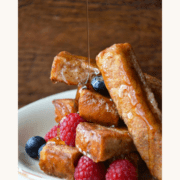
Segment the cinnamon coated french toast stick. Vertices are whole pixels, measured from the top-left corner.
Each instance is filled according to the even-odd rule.
[[[74,176],[75,166],[77,162],[81,155],[81,153],[74,147],[67,146],[64,142],[57,138],[52,138],[54,139],[49,140],[43,148],[41,152],[40,153],[40,158],[39,163],[40,169],[46,173],[47,174],[55,176],[61,178],[70,180],[74,180]]]
[[[77,100],[73,99],[56,99],[52,101],[52,102],[55,107],[55,112],[56,118],[55,116],[55,120],[58,124],[60,122],[62,118],[71,113],[76,113],[78,111],[77,104],[74,102]]]
[[[87,121],[95,123],[102,125],[108,126],[112,126],[112,125],[117,127],[118,125],[119,119],[120,119],[114,103],[110,98],[105,97],[102,95],[96,92],[86,89],[82,89],[80,93],[80,95],[78,103],[78,108],[80,116],[87,120]]]
[[[91,59],[90,60],[90,67],[89,65],[88,58],[86,57],[79,56],[73,55],[65,51],[63,51],[58,54],[58,55],[54,57],[54,60],[52,66],[51,73],[51,77],[50,77],[52,82],[64,82],[69,85],[77,85],[77,84],[86,82],[88,80],[87,78],[89,73],[89,77],[90,77],[94,75],[98,75],[100,72],[96,65],[95,60]]]
[[[162,109],[162,81],[156,78],[145,73],[144,73],[146,80],[146,81],[148,85],[151,89],[154,94],[155,98],[158,103],[158,107],[159,107],[161,111]]]
[[[128,128],[128,130],[132,137],[135,145],[142,158],[146,163],[152,175],[161,180],[162,178],[162,131],[161,116],[161,112],[158,107],[157,103],[151,90],[148,86],[144,75],[140,68],[135,55],[130,44],[126,43],[124,44],[115,44],[99,53],[96,58],[96,62],[100,71],[102,75],[106,86],[109,92],[111,97],[116,105],[119,115],[121,116]]]
[[[119,128],[105,127],[98,124],[92,123],[83,122],[79,124],[78,125],[76,131],[76,138],[75,142],[77,149],[85,155],[92,159],[95,163],[96,162],[104,161],[113,157],[114,156],[116,157],[125,154],[136,151],[136,149],[132,139],[127,129],[128,128]]]

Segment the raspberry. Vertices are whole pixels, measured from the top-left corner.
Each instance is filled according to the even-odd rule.
[[[123,160],[119,159],[121,160],[117,160],[111,163],[107,171],[106,176],[106,180],[135,180],[139,179],[137,177],[136,167],[135,169],[134,165],[127,160]]]
[[[55,125],[48,133],[46,133],[44,140],[45,138],[46,142],[50,139],[51,139],[57,136],[57,128],[61,127],[59,125]]]
[[[84,180],[82,179],[91,180],[105,180],[105,175],[106,171],[105,167],[103,163],[96,163],[94,162],[89,158],[85,156],[82,156],[79,160],[77,166],[76,165],[74,176],[75,180]]]
[[[65,144],[70,146],[75,147],[75,141],[76,133],[76,129],[77,125],[81,122],[85,122],[85,120],[80,116],[78,115],[80,114],[75,113],[71,113],[65,117],[60,123],[60,136],[61,140],[65,141]]]

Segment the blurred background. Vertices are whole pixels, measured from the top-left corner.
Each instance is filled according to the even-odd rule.
[[[86,0],[19,0],[18,7],[18,31],[19,29],[18,38],[18,107],[20,108],[32,102],[47,96],[71,89],[75,89],[77,86],[69,86],[63,83],[53,84],[50,79],[51,66],[54,58],[59,52],[64,50],[76,55],[87,56],[87,32],[86,9]],[[120,43],[129,42],[132,46],[139,61],[143,71],[162,80],[162,0],[120,0],[88,0],[89,5],[90,57],[94,59],[100,51],[116,43]]]

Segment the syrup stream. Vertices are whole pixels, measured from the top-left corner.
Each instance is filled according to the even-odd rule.
[[[89,20],[88,5],[88,0],[86,0],[86,13],[87,17],[86,15],[87,21],[86,20],[87,24],[87,45],[88,59],[88,74],[87,79],[85,83],[86,85],[89,80],[90,76],[89,70],[90,66],[90,51],[89,36]]]

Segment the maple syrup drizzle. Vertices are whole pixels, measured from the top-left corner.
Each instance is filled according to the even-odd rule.
[[[87,79],[85,83],[86,85],[88,83],[90,76],[90,71],[89,73],[90,69],[89,70],[90,66],[90,51],[89,36],[89,17],[88,8],[89,10],[88,5],[88,0],[86,0],[86,14],[87,22],[86,20],[87,24],[87,45],[88,59],[88,74]]]

